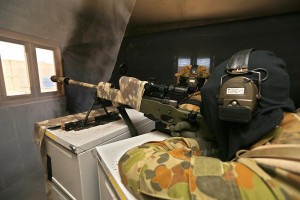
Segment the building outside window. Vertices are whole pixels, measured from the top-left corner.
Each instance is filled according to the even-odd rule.
[[[177,71],[181,71],[185,66],[190,65],[191,65],[191,58],[189,57],[180,57],[178,58]]]
[[[31,93],[29,75],[26,53],[24,45],[8,42],[0,41],[0,52],[2,69],[4,81],[6,95],[11,96],[29,94]]]
[[[49,92],[53,92],[57,91],[57,84],[51,81],[49,77],[53,76],[51,75],[56,75],[55,69],[55,63],[54,52],[51,50],[44,49],[40,48],[36,48],[36,55],[37,59],[38,71],[40,87],[42,93]]]
[[[207,72],[210,72],[211,59],[208,57],[198,57],[197,59],[197,63],[198,67],[200,65],[206,67]]]

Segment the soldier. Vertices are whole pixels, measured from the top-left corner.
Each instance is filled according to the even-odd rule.
[[[295,112],[294,104],[289,97],[289,77],[283,60],[275,56],[272,52],[251,50],[239,52],[216,68],[205,85],[201,89],[201,100],[200,111],[214,136],[218,147],[206,145],[206,141],[200,143],[198,138],[187,138],[186,135],[202,135],[200,134],[186,134],[186,132],[197,132],[190,122],[182,122],[170,128],[174,135],[182,137],[173,137],[162,141],[150,142],[134,148],[125,153],[119,162],[119,169],[123,184],[139,199],[300,199],[300,193],[300,114]],[[220,149],[220,154],[215,154],[216,149]],[[247,95],[249,91],[251,95]]]
[[[187,98],[181,101],[179,107],[188,110],[192,110],[196,112],[200,112],[201,97],[200,92],[201,87],[204,85],[206,79],[208,79],[210,75],[206,70],[207,69],[203,66],[191,65],[187,65],[181,70],[177,73],[175,75],[178,79],[178,85],[183,87],[187,87],[192,88],[189,90],[194,90],[195,92],[193,93]]]

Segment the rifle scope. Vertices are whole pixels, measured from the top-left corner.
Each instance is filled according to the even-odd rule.
[[[183,87],[171,85],[167,85],[157,84],[153,82],[149,81],[145,86],[145,94],[148,95],[155,97],[162,98],[163,98],[169,93],[181,96],[186,96],[194,92],[195,91],[191,91],[189,87]]]

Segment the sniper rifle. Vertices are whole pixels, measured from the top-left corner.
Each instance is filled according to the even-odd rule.
[[[188,121],[193,123],[197,123],[198,127],[200,130],[202,139],[211,139],[207,126],[200,113],[179,108],[178,100],[170,99],[167,94],[172,94],[176,97],[186,97],[194,91],[187,87],[159,85],[154,83],[153,81],[140,81],[139,79],[132,77],[122,76],[119,80],[120,89],[115,89],[113,84],[105,82],[101,82],[97,85],[76,81],[66,77],[51,76],[51,81],[66,85],[76,85],[96,89],[98,98],[111,101],[113,105],[117,107],[118,110],[130,129],[132,136],[138,135],[136,129],[132,127],[133,125],[124,108],[124,106],[128,106],[140,112],[144,113],[145,116],[152,120],[161,122],[167,125],[175,125],[180,122],[184,121]]]

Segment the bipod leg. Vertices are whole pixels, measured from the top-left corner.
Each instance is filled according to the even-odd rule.
[[[137,136],[138,134],[138,132],[136,128],[132,122],[126,111],[124,107],[118,106],[117,108],[123,119],[128,127],[130,133],[132,137]]]
[[[99,97],[95,97],[93,102],[88,111],[87,112],[87,113],[84,120],[82,124],[82,126],[84,126],[88,124],[88,118],[92,109],[98,100],[96,99]]]

